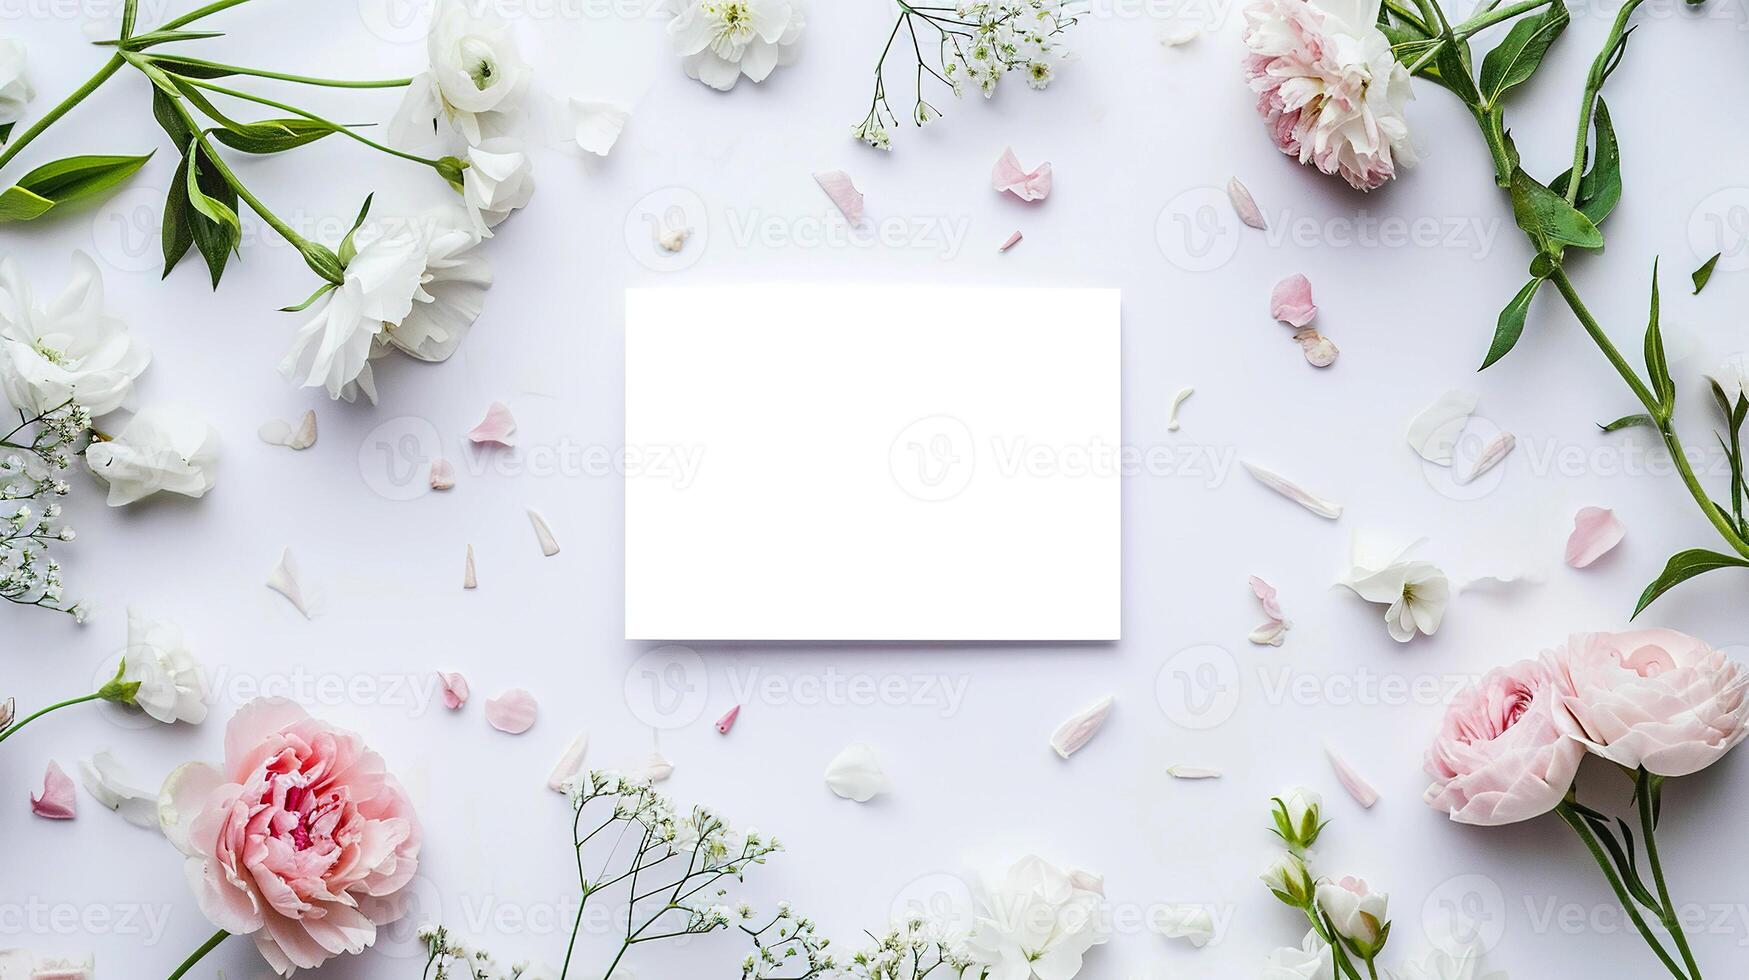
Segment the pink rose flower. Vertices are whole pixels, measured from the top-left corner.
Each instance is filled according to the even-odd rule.
[[[1571,692],[1564,698],[1563,730],[1594,753],[1630,769],[1644,768],[1660,776],[1683,776],[1710,766],[1749,734],[1749,670],[1695,638],[1666,628],[1617,634],[1599,633],[1575,635],[1554,656]]]
[[[357,735],[312,719],[300,706],[282,699],[259,699],[242,706],[226,728],[224,769],[193,762],[171,772],[160,795],[160,821],[167,836],[188,858],[184,866],[203,913],[218,927],[233,934],[252,935],[261,954],[276,972],[289,976],[295,968],[315,968],[335,954],[360,952],[375,941],[377,927],[397,920],[405,909],[393,899],[415,874],[421,834],[409,800],[380,758]]]
[[[1557,720],[1566,691],[1563,674],[1545,657],[1494,669],[1457,698],[1448,709],[1437,738],[1426,754],[1425,769],[1434,781],[1423,797],[1430,806],[1448,813],[1454,821],[1480,825],[1498,825],[1530,819],[1554,808],[1570,789],[1585,748],[1562,733]]]

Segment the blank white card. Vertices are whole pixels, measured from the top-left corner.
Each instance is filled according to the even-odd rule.
[[[626,297],[626,424],[625,627],[628,640],[1089,641],[1119,638],[1121,553],[1120,299],[1117,290],[774,285],[628,290]]]

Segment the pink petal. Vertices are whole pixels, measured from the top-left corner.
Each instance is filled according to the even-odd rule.
[[[470,689],[467,681],[463,675],[453,672],[441,672],[436,673],[442,689],[442,695],[445,706],[451,710],[456,710],[462,707],[470,697]]]
[[[1267,617],[1272,620],[1281,620],[1285,618],[1277,601],[1277,589],[1257,576],[1250,576],[1249,585],[1260,602]]]
[[[1051,164],[1047,161],[1029,173],[1023,169],[1011,148],[1006,148],[994,167],[992,173],[992,187],[998,192],[1009,192],[1024,201],[1044,200],[1050,194],[1053,181]]]
[[[1326,746],[1326,755],[1341,785],[1363,808],[1371,808],[1379,799],[1378,793],[1333,750]]]
[[[1011,234],[1011,235],[998,249],[999,253],[1004,253],[1009,250],[1021,241],[1023,236],[1021,232],[1017,230]]]
[[[1576,515],[1573,530],[1566,545],[1565,560],[1568,565],[1575,568],[1587,567],[1619,544],[1625,534],[1625,527],[1611,509],[1589,506],[1580,509]]]
[[[741,709],[741,705],[735,705],[714,724],[719,733],[725,735],[730,731],[736,720]]]
[[[58,820],[69,820],[75,818],[75,795],[73,782],[55,762],[51,761],[48,765],[44,779],[44,787],[41,796],[31,795],[32,812],[41,817]]]
[[[1317,312],[1317,307],[1313,302],[1309,280],[1302,274],[1296,274],[1278,282],[1271,293],[1271,316],[1296,328],[1303,328],[1310,324]]]
[[[864,216],[864,195],[855,188],[852,178],[843,171],[815,172],[814,179],[848,221],[853,225],[861,223]]]
[[[453,488],[455,484],[455,474],[453,465],[447,460],[439,456],[431,461],[429,469],[429,486],[434,490],[448,490]]]
[[[514,446],[513,434],[516,428],[516,423],[508,408],[502,402],[492,402],[483,420],[467,434],[467,438],[474,443],[495,443],[505,446]]]
[[[1227,190],[1231,203],[1243,223],[1252,228],[1266,231],[1266,222],[1247,187],[1235,177],[1229,179]]]
[[[532,695],[527,690],[516,688],[486,701],[485,715],[489,724],[497,730],[511,734],[522,734],[534,725],[539,707]]]

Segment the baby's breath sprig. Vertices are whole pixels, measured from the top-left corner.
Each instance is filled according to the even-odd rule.
[[[787,902],[779,904],[776,914],[761,927],[753,926],[754,910],[744,902],[737,909],[737,915],[745,921],[739,926],[748,937],[755,948],[742,962],[742,980],[809,980],[832,973],[838,966],[829,950],[830,940],[817,934],[813,919],[796,915]]]
[[[887,96],[885,68],[903,32],[916,59],[915,100],[908,117],[915,126],[925,126],[942,114],[924,95],[926,74],[958,97],[967,85],[976,87],[986,98],[992,97],[1002,76],[1020,70],[1031,88],[1044,90],[1054,78],[1056,66],[1065,51],[1060,36],[1079,21],[1070,8],[1073,0],[961,0],[953,6],[926,6],[898,0],[899,13],[875,67],[874,91],[866,117],[852,128],[853,137],[878,149],[891,150],[891,128],[900,121]]]
[[[880,936],[870,935],[873,945],[854,954],[846,972],[854,980],[922,980],[940,972],[939,977],[960,977],[972,963],[940,923],[920,917],[913,917]]]
[[[20,422],[12,431],[0,437],[0,597],[14,603],[66,612],[83,623],[87,607],[66,601],[59,562],[48,553],[52,543],[72,542],[75,530],[61,521],[61,499],[71,491],[63,473],[91,436],[91,413],[70,401],[34,416],[20,411]]]

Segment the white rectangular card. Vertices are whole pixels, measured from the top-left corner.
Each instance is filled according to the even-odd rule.
[[[689,466],[629,466],[626,480],[625,629],[628,640],[1115,641],[1120,633],[1120,295],[1105,289],[773,285],[769,286],[631,289],[626,294],[626,444],[634,460],[686,459]]]

